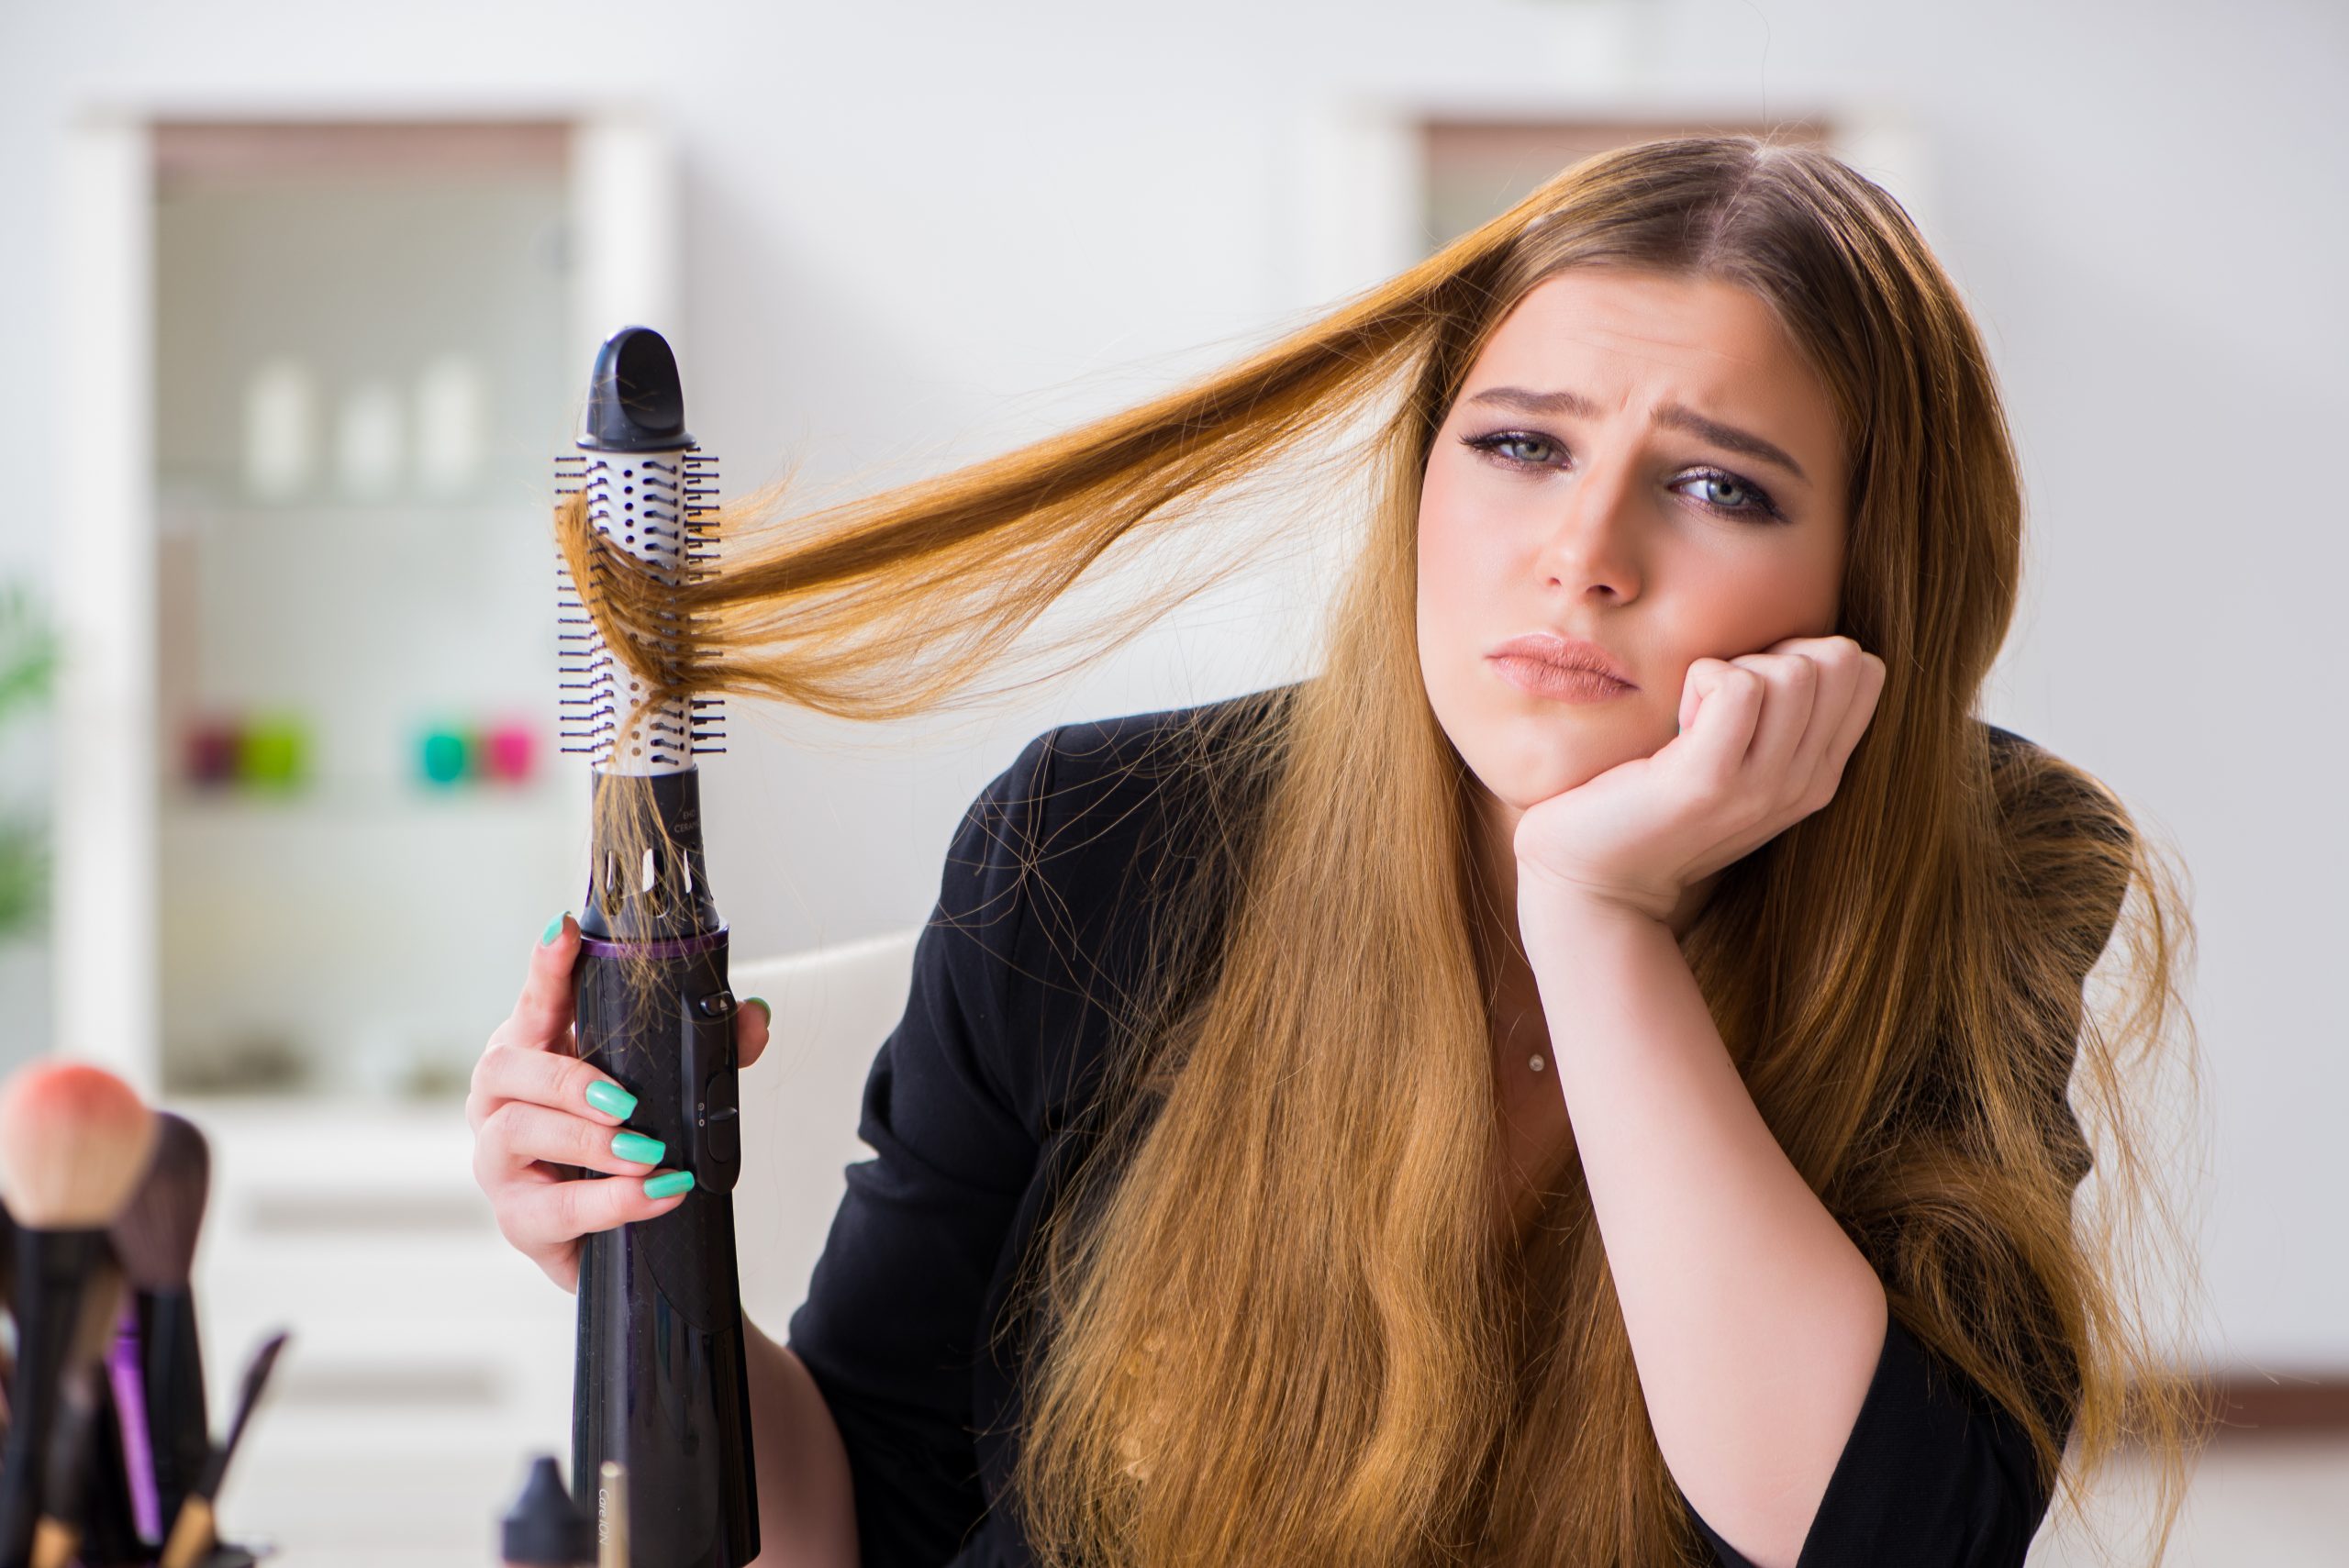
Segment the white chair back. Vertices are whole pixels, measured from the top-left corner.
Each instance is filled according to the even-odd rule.
[[[773,1339],[783,1340],[789,1314],[799,1305],[844,1189],[844,1166],[873,1154],[856,1132],[863,1087],[876,1051],[904,1014],[918,926],[872,938],[764,960],[729,963],[729,985],[737,997],[762,996],[774,1006],[774,1029],[765,1055],[740,1075],[743,1167],[734,1197],[743,1309]]]

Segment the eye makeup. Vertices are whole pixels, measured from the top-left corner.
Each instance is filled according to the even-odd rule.
[[[1752,505],[1729,506],[1699,499],[1697,506],[1721,517],[1775,525],[1789,521],[1776,502],[1760,485],[1731,471],[1707,465],[1690,472],[1679,482],[1702,481],[1733,488],[1752,497]],[[1538,431],[1505,430],[1460,438],[1463,445],[1475,450],[1487,460],[1517,473],[1555,465],[1509,456],[1499,449],[1520,442],[1543,444],[1564,451],[1564,444]]]

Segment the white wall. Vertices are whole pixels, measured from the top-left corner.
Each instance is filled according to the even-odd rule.
[[[0,299],[10,302],[0,423],[10,463],[0,568],[72,569],[72,551],[43,528],[60,490],[47,366],[73,349],[50,328],[61,283],[50,247],[61,124],[89,103],[257,112],[516,107],[638,96],[675,125],[685,158],[685,320],[676,329],[697,431],[740,489],[801,450],[810,480],[974,455],[1129,399],[1318,302],[1300,149],[1341,96],[1533,93],[1595,71],[1611,37],[1653,81],[1780,112],[1858,98],[1904,105],[1931,165],[1920,217],[1987,330],[2024,455],[2037,537],[2025,610],[1989,711],[2098,773],[2177,843],[2195,875],[2203,954],[2195,996],[2217,1126],[2205,1244],[2219,1356],[2284,1371],[2349,1365],[2349,1260],[2342,1224],[2349,1041],[2326,973],[2349,940],[2334,609],[2349,544],[2339,526],[2349,124],[2340,106],[2349,15],[2332,4],[1895,4],[1654,0],[1629,33],[1589,25],[1577,6],[1516,0],[1210,0],[1149,9],[1041,0],[850,5],[412,2],[397,6],[4,1],[0,22]],[[746,955],[850,938],[920,918],[956,812],[1030,733],[1056,720],[1194,701],[1287,677],[1270,627],[1145,639],[1125,656],[945,750],[846,761],[784,747],[747,714],[708,781],[718,890]]]

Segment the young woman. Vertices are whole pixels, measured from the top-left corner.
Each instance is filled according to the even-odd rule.
[[[708,638],[685,659],[629,658],[664,690],[726,689],[863,718],[939,706],[1104,554],[1185,538],[1204,500],[1289,466],[1375,479],[1315,677],[1221,702],[1048,730],[980,795],[954,837],[904,1017],[873,1066],[848,1192],[786,1345],[752,1333],[763,1563],[1876,1565],[2019,1563],[2055,1491],[2134,1437],[2161,1459],[2163,1540],[2197,1429],[2188,1390],[2132,1308],[2121,1222],[2153,1208],[2125,1066],[2164,1039],[2186,916],[2169,878],[2110,791],[1972,711],[2014,609],[2022,545],[2019,475],[1985,350],[1951,285],[1893,198],[1826,154],[1730,137],[1653,142],[1591,158],[1430,260],[1226,372],[1067,435],[752,538],[688,598]],[[478,1172],[511,1241],[569,1285],[580,1234],[667,1211],[638,1181],[557,1181],[551,1162],[646,1176],[566,1042],[573,925],[553,925],[474,1079]],[[600,615],[617,641],[674,595],[610,562]],[[2087,1007],[2087,976],[2118,929],[2131,964],[2110,1018]],[[1231,570],[1161,572],[1158,598],[1105,627],[1115,639]],[[558,520],[573,560],[599,547],[575,511]],[[744,1010],[743,1060],[765,1045],[764,1012]],[[2073,1209],[2093,1167],[2097,1223]]]

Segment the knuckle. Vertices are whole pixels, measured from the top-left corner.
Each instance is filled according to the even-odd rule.
[[[537,1051],[546,1051],[557,1032],[556,1022],[540,1007],[534,1006],[527,996],[517,1007],[515,1024],[517,1042]]]
[[[629,1184],[607,1177],[581,1177],[560,1184],[566,1202],[565,1240],[611,1229],[628,1218],[625,1212]]]
[[[550,1208],[556,1240],[562,1242],[571,1240],[593,1228],[586,1223],[586,1189],[591,1184],[584,1178],[560,1182],[551,1189]]]
[[[607,1169],[618,1161],[610,1147],[612,1130],[578,1117],[567,1118],[567,1140],[573,1156],[573,1163]]]
[[[494,1202],[493,1210],[500,1235],[511,1246],[527,1253],[535,1244],[526,1219],[519,1210],[518,1206],[508,1197],[502,1197]]]
[[[551,1103],[563,1107],[586,1106],[586,1090],[599,1076],[593,1068],[574,1057],[549,1057],[548,1088]]]
[[[500,1153],[510,1151],[515,1145],[523,1102],[508,1099],[500,1104],[484,1118],[477,1142],[478,1146]]]
[[[476,1068],[476,1083],[494,1098],[504,1099],[511,1096],[513,1085],[525,1074],[528,1054],[518,1049],[510,1041],[502,1040],[484,1052]]]

